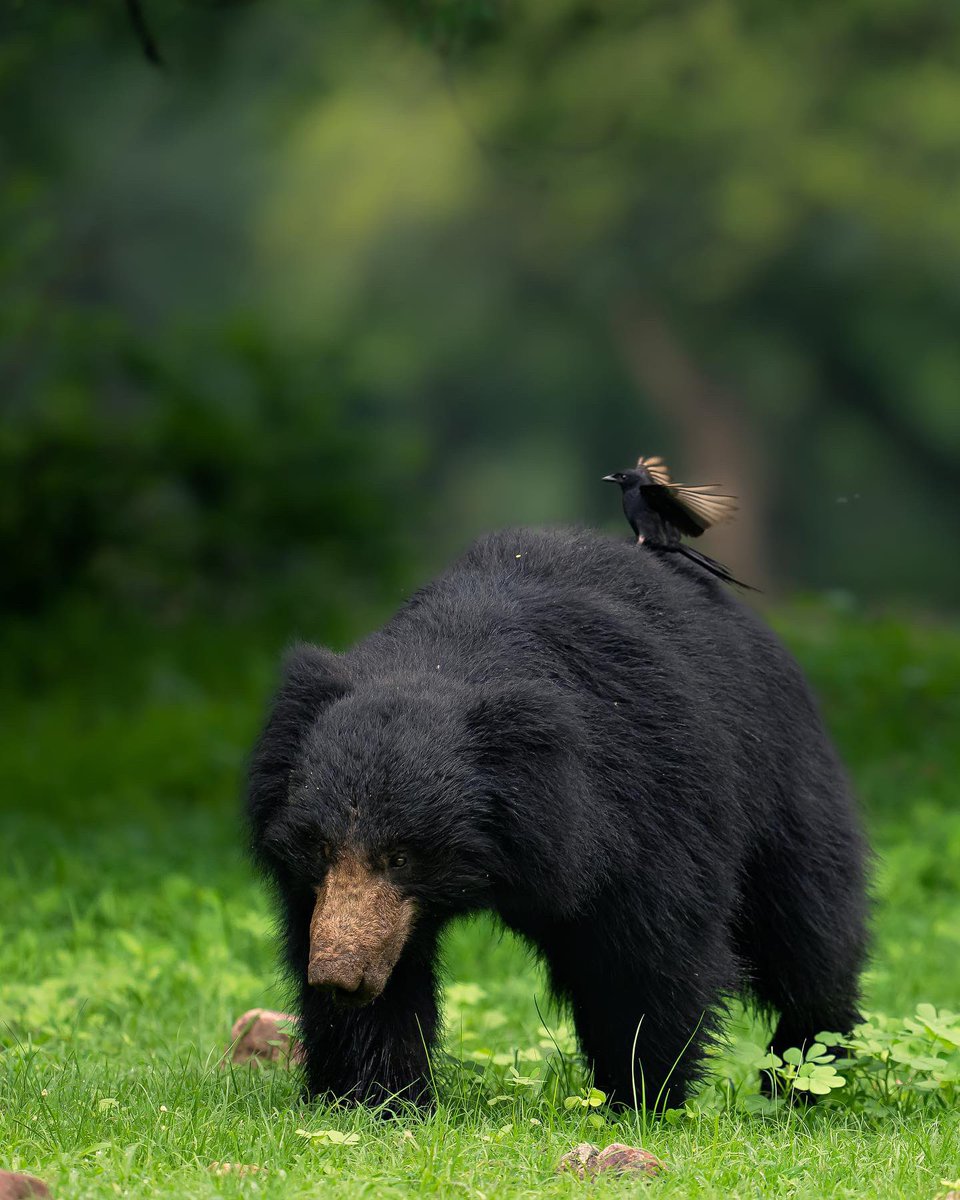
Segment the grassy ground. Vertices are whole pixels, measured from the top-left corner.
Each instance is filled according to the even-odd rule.
[[[489,1067],[486,1079],[441,1061],[441,1102],[435,1116],[396,1121],[299,1105],[296,1079],[285,1069],[220,1068],[219,1062],[233,1018],[252,1005],[282,1006],[266,905],[242,857],[235,805],[241,764],[270,677],[274,647],[270,633],[219,629],[139,636],[78,623],[52,641],[18,629],[3,648],[1,774],[3,782],[0,971],[0,1167],[41,1174],[60,1197],[141,1196],[529,1196],[572,1194],[584,1185],[551,1173],[560,1154],[580,1140],[640,1142],[667,1162],[668,1172],[650,1184],[604,1178],[590,1190],[597,1195],[644,1187],[659,1197],[935,1197],[960,1171],[960,1117],[940,1107],[865,1113],[826,1106],[764,1118],[718,1105],[716,1088],[698,1109],[649,1125],[562,1101],[584,1086],[575,1069],[551,1099],[511,1077],[538,1073],[554,1039],[569,1044],[562,1017],[548,1007],[541,978],[522,949],[481,922],[455,930],[448,941],[448,1050],[458,1059]],[[875,957],[866,980],[868,1008],[903,1016],[920,1001],[960,1008],[960,633],[954,629],[877,620],[817,608],[780,613],[778,623],[814,678],[863,798],[878,851]],[[215,1175],[209,1166],[224,1161],[261,1166],[257,1176]],[[735,1042],[717,1062],[718,1078],[739,1079]],[[733,1022],[737,1037],[762,1037],[742,1015]]]

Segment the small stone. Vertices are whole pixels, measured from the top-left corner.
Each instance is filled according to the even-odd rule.
[[[297,1024],[293,1016],[280,1012],[255,1008],[244,1013],[233,1025],[230,1042],[225,1053],[224,1063],[229,1060],[236,1064],[278,1062],[289,1065],[303,1062],[303,1051],[299,1042],[289,1031],[289,1026]]]
[[[589,1143],[581,1143],[561,1158],[557,1168],[557,1173],[569,1171],[581,1179],[591,1178],[603,1172],[610,1172],[614,1174],[637,1173],[652,1177],[665,1169],[663,1164],[649,1151],[619,1143],[614,1143],[601,1150]]]
[[[266,1170],[255,1164],[245,1164],[215,1161],[208,1168],[212,1173],[219,1176],[232,1175],[240,1177],[259,1173]]]
[[[40,1179],[27,1174],[0,1171],[0,1200],[27,1200],[31,1197],[51,1197],[48,1186]]]
[[[611,1171],[617,1173],[638,1172],[651,1176],[659,1174],[664,1168],[663,1164],[649,1151],[619,1143],[613,1143],[599,1153],[596,1162],[596,1171]]]
[[[590,1143],[581,1143],[562,1156],[556,1169],[557,1174],[569,1171],[581,1179],[596,1174],[596,1161],[598,1154],[598,1148]]]

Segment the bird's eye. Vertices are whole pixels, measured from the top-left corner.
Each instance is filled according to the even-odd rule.
[[[389,857],[388,862],[388,866],[392,869],[399,869],[405,866],[407,862],[407,856],[402,853],[398,853]]]

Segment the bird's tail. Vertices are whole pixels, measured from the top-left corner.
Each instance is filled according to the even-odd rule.
[[[680,544],[670,548],[676,550],[689,560],[700,566],[725,582],[750,591],[758,591],[760,590],[734,577],[727,567],[719,562],[684,544]]]

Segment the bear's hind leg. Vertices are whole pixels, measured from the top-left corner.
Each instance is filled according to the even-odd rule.
[[[763,1010],[780,1014],[769,1048],[780,1055],[790,1047],[810,1046],[822,1030],[847,1034],[859,1021],[859,978],[866,952],[867,936],[862,842],[852,828],[845,837],[835,838],[825,850],[817,837],[812,839],[810,852],[802,848],[764,853],[761,868],[752,872],[751,887],[738,937],[738,949],[748,968],[750,989]]]

